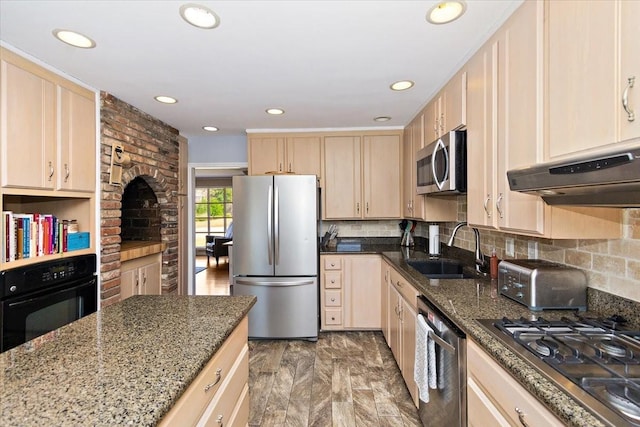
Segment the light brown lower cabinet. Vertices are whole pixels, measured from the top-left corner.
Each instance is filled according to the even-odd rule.
[[[374,330],[381,328],[381,259],[380,255],[361,254],[357,255],[321,255],[321,329],[326,330],[351,330],[355,329]]]
[[[120,296],[122,300],[134,295],[161,295],[161,283],[162,253],[157,253],[121,263],[121,289]]]
[[[505,370],[500,366],[483,350],[471,340],[467,340],[467,390],[468,426],[472,427],[525,425],[532,426],[563,426],[564,424],[521,385]]]
[[[203,369],[159,424],[160,427],[179,426],[213,426],[238,427],[247,425],[249,417],[249,403],[248,380],[249,373],[248,340],[248,320],[246,316]]]
[[[388,327],[382,329],[384,334],[385,329],[389,332],[385,337],[403,376],[405,382],[415,405],[418,406],[419,400],[418,389],[414,379],[415,347],[416,337],[417,297],[420,293],[411,285],[394,269],[386,265],[389,270],[389,285],[383,288],[389,293],[381,299],[388,301],[387,316]]]

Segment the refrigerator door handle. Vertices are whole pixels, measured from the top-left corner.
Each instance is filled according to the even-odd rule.
[[[235,284],[246,285],[258,286],[281,287],[295,286],[306,285],[313,285],[315,280],[311,279],[307,280],[289,281],[277,281],[259,282],[248,280],[239,279],[235,278]]]
[[[275,257],[274,264],[277,265],[279,264],[279,189],[277,185],[275,185],[274,206],[274,249]]]
[[[267,222],[267,241],[268,249],[267,247],[269,265],[273,265],[273,224],[272,220],[273,204],[273,185],[269,185],[268,194]]]

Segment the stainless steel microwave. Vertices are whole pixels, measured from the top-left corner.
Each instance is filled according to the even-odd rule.
[[[452,131],[443,135],[437,140],[418,151],[416,164],[417,170],[417,194],[446,194],[465,193],[467,186],[467,174],[466,131]]]

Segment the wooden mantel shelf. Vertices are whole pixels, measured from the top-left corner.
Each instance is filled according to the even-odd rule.
[[[121,243],[121,257],[120,261],[123,262],[153,254],[163,252],[166,248],[166,243],[157,241],[126,241]]]

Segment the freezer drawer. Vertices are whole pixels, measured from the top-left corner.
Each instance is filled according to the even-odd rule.
[[[257,301],[249,313],[249,338],[267,338],[271,339],[288,338],[295,338],[317,340],[318,334],[318,277],[306,277],[290,278],[268,277],[255,278],[235,277],[233,295],[253,295],[257,296]]]

